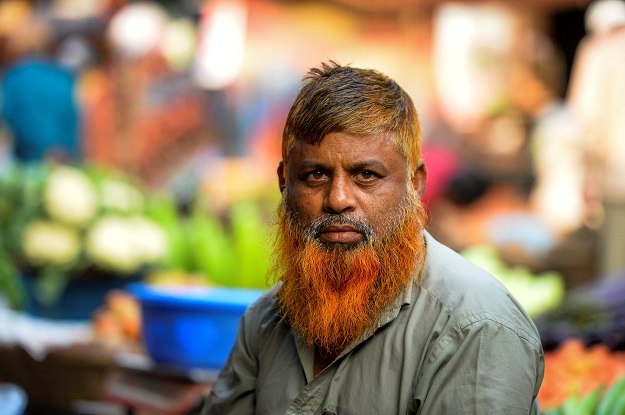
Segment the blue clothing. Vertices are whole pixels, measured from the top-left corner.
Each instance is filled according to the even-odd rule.
[[[73,73],[55,63],[37,59],[28,59],[6,70],[2,83],[2,117],[13,138],[14,154],[18,161],[29,162],[42,160],[51,151],[61,152],[68,159],[78,159],[81,155],[79,138],[79,110],[75,95],[76,78]]]

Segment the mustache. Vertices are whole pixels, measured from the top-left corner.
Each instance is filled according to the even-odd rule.
[[[320,242],[320,234],[327,228],[331,226],[350,226],[363,235],[363,241],[358,243],[358,245],[369,243],[374,237],[374,232],[373,228],[366,220],[353,217],[343,213],[339,214],[325,214],[313,220],[308,226],[301,228],[303,236],[308,239]]]

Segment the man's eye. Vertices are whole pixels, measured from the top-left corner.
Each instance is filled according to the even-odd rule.
[[[325,173],[319,170],[315,170],[307,173],[304,176],[304,180],[311,182],[321,181],[322,180],[326,177]]]
[[[366,170],[359,173],[358,172],[358,177],[360,180],[369,181],[370,181],[378,177],[378,175],[372,171]]]

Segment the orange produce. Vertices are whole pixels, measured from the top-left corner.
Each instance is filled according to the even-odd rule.
[[[141,340],[142,323],[140,306],[137,300],[129,293],[123,290],[113,290],[107,294],[104,305],[95,311],[92,318],[92,322],[94,333],[94,340],[101,343],[114,347],[126,347],[140,344]]]
[[[579,339],[574,338],[563,342],[558,349],[545,353],[545,376],[538,397],[541,408],[544,411],[560,406],[571,396],[584,396],[601,386],[606,390],[625,375],[625,352],[618,352],[612,351],[606,346],[602,344],[587,346]]]

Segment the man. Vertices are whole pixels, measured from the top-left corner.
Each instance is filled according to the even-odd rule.
[[[587,34],[578,45],[573,63],[566,99],[574,115],[583,128],[585,139],[583,150],[588,161],[587,172],[586,197],[594,215],[594,225],[598,225],[598,274],[605,278],[617,278],[625,268],[625,258],[623,246],[623,234],[625,227],[625,135],[625,73],[622,68],[625,63],[625,0],[595,0],[586,8],[585,19]]]
[[[352,68],[330,62],[309,72],[285,123],[278,176],[284,202],[279,207],[274,272],[280,282],[248,309],[240,324],[238,339],[204,406],[203,414],[359,414],[539,414],[536,396],[543,377],[543,355],[536,327],[511,295],[492,277],[433,239],[424,229],[426,216],[420,200],[428,172],[421,158],[419,124],[412,100],[395,82],[377,71]]]

